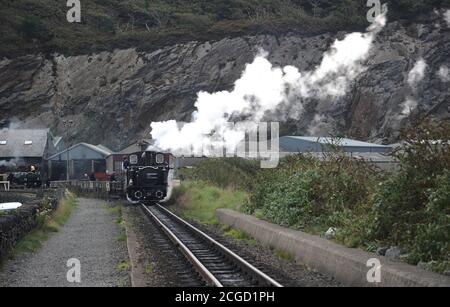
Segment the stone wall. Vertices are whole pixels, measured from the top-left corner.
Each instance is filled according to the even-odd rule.
[[[0,194],[0,200],[13,201],[11,200],[21,201],[25,200],[22,207],[16,210],[0,213],[0,259],[6,255],[17,243],[23,237],[38,226],[40,216],[47,214],[57,208],[58,204],[64,193],[61,189],[50,193],[46,193],[48,197],[39,199],[27,198],[19,194]]]

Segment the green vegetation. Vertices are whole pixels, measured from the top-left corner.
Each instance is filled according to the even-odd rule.
[[[254,183],[254,179],[259,169],[259,161],[251,161],[235,158],[226,159],[222,158],[223,159],[210,159],[205,161],[193,169],[183,169],[178,172],[182,178],[197,181],[201,181],[215,185],[224,188],[232,188],[242,190],[251,190]]]
[[[279,249],[276,249],[272,252],[276,255],[275,256],[282,260],[285,260],[291,262],[295,261],[295,257],[291,254],[285,252]]]
[[[41,248],[43,242],[47,240],[50,233],[58,232],[61,226],[63,226],[68,220],[72,212],[76,206],[76,198],[74,194],[67,192],[64,198],[60,202],[57,209],[48,215],[47,214],[39,216],[38,221],[38,227],[19,241],[14,251],[15,255],[22,253],[31,252],[35,252]]]
[[[309,34],[343,30],[362,29],[368,25],[365,17],[367,12],[366,1],[354,0],[333,1],[329,0],[153,0],[82,0],[82,22],[78,24],[69,24],[66,19],[67,10],[66,1],[44,0],[4,0],[0,6],[0,13],[2,20],[0,30],[0,56],[12,56],[32,52],[58,52],[66,54],[86,53],[117,48],[137,47],[142,49],[151,50],[167,45],[192,40],[216,40],[224,37],[262,33],[276,34],[286,32],[295,32]],[[450,0],[427,0],[423,1],[405,0],[398,1],[386,0],[390,5],[390,18],[414,18],[418,15],[432,10],[437,7],[450,6]]]
[[[182,212],[182,216],[187,219],[193,220],[205,224],[211,225],[218,224],[215,215],[215,210],[219,208],[227,208],[237,210],[244,204],[247,198],[247,194],[245,192],[235,191],[231,189],[224,189],[217,187],[211,186],[204,182],[188,182],[175,189],[174,194],[174,201],[179,205]]]
[[[217,159],[205,163],[186,175],[188,179],[199,180],[223,187],[229,187],[245,191],[250,197],[241,199],[244,203],[240,210],[275,223],[315,234],[324,234],[329,227],[338,228],[336,240],[350,247],[357,247],[372,251],[381,246],[400,246],[407,254],[407,261],[412,264],[429,263],[428,268],[440,272],[450,270],[450,145],[450,125],[446,124],[436,127],[426,123],[404,135],[403,139],[407,140],[402,149],[394,154],[400,162],[399,170],[392,173],[386,173],[363,161],[353,160],[338,152],[332,154],[323,162],[301,155],[284,159],[278,168],[267,170],[258,170],[254,162]],[[202,206],[202,211],[207,211],[204,207],[210,204],[206,201]],[[244,181],[252,184],[243,185]],[[227,185],[225,178],[230,180]],[[235,192],[245,196],[242,192]]]
[[[145,266],[144,270],[145,274],[149,275],[153,274],[154,268],[153,264],[148,262],[145,265]]]
[[[121,242],[125,242],[127,239],[126,228],[122,213],[122,207],[121,205],[116,203],[110,204],[105,203],[103,207],[107,210],[109,214],[116,216],[116,223],[120,229],[120,234],[118,235],[117,240]]]
[[[130,264],[127,262],[122,262],[116,266],[116,270],[120,272],[127,271],[131,270],[130,269]]]

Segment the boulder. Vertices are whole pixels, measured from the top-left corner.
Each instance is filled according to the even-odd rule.
[[[388,249],[385,254],[386,257],[392,260],[399,260],[401,255],[402,255],[402,251],[400,247],[396,246],[393,246]]]
[[[332,240],[336,237],[337,231],[337,229],[335,228],[329,228],[329,229],[325,234],[325,238],[328,240]]]

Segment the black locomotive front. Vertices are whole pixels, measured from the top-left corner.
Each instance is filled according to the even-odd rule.
[[[127,198],[130,202],[137,203],[141,202],[150,203],[159,202],[165,200],[168,196],[170,174],[173,169],[172,162],[172,156],[167,153],[162,153],[146,151],[133,154],[129,156],[129,166],[127,172]]]

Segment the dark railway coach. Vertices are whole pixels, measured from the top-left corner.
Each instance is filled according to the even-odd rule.
[[[147,151],[143,151],[129,155],[129,165],[127,168],[127,184],[126,191],[127,199],[133,203],[146,203],[148,204],[165,201],[170,198],[172,177],[174,166],[172,154]]]

